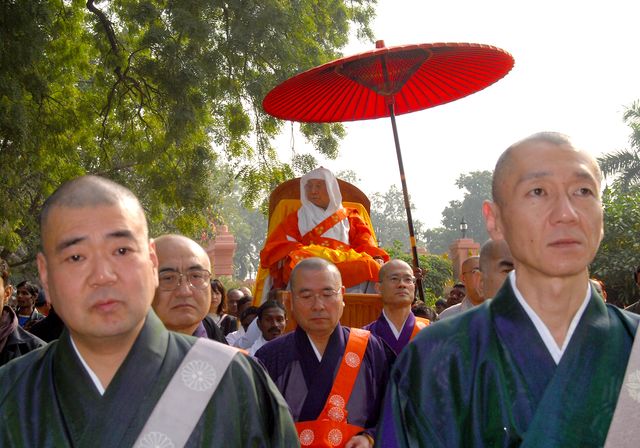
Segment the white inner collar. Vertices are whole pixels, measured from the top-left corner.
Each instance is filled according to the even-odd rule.
[[[518,289],[516,285],[516,270],[509,272],[509,279],[515,295],[517,299],[531,320],[556,364],[559,364],[562,357],[581,318],[588,304],[591,294],[591,285],[588,284],[586,295],[581,305],[575,314],[571,322],[564,340],[562,347],[559,347],[547,326],[528,303],[527,303],[522,294]]]
[[[96,387],[100,395],[104,395],[105,389],[101,383],[99,379],[93,370],[89,366],[83,358],[78,349],[73,339],[70,334],[71,344],[85,369]]]

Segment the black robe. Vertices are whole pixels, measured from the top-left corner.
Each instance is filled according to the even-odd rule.
[[[546,447],[581,448],[602,446],[612,417],[640,317],[604,303],[601,297],[593,293],[559,363],[555,363],[533,323],[514,295],[510,281],[506,281],[494,299],[459,315],[437,322],[421,331],[399,356],[392,373],[378,430],[378,444],[384,448],[405,447]]]
[[[0,369],[0,447],[127,447],[132,446],[173,374],[196,339],[192,337],[167,331],[154,313],[150,312],[139,336],[103,395],[99,393],[72,347],[69,333],[65,330],[60,339],[43,348],[10,363]],[[264,370],[250,357],[236,354],[185,446],[272,447],[297,446],[297,435],[285,402]]]
[[[33,350],[37,349],[46,345],[44,341],[31,334],[16,324],[16,327],[7,336],[4,347],[0,352],[0,366]],[[13,310],[9,307],[5,305],[4,309],[0,309],[0,313],[9,313],[11,317],[9,318],[17,319]]]

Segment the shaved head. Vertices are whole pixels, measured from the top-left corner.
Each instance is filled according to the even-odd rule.
[[[56,207],[83,208],[90,207],[118,205],[120,203],[130,203],[139,209],[141,215],[144,217],[144,213],[137,197],[127,188],[108,179],[97,176],[90,175],[77,178],[69,181],[60,186],[45,202],[40,214],[40,228],[41,234],[44,234],[44,230],[46,226],[48,217],[52,209]],[[145,217],[145,232],[148,232]]]
[[[308,258],[301,261],[295,266],[291,273],[290,277],[291,289],[294,289],[298,272],[303,271],[320,271],[327,270],[332,273],[336,281],[336,285],[341,288],[342,282],[341,275],[337,267],[333,264],[324,259],[316,257],[311,258]]]
[[[504,282],[509,272],[514,269],[514,262],[508,245],[505,240],[494,240],[490,239],[481,246],[480,255],[481,287],[482,293],[485,299],[494,297]]]
[[[505,150],[497,161],[494,171],[492,181],[492,199],[496,204],[501,205],[504,203],[503,185],[508,173],[513,169],[513,156],[519,149],[532,143],[547,143],[558,146],[567,146],[576,149],[572,141],[567,135],[555,132],[539,132],[515,143]],[[599,179],[602,179],[602,174],[599,166],[595,158],[590,157],[592,166]]]
[[[188,253],[190,253],[202,260],[202,267],[205,269],[210,270],[210,261],[207,253],[202,246],[193,240],[185,236],[176,234],[165,234],[154,239],[159,259],[161,258],[161,254],[174,252],[179,248]]]
[[[409,264],[402,260],[398,259],[394,259],[382,265],[379,272],[379,281],[383,281],[382,280],[388,271],[393,270],[393,268],[398,267],[408,268],[410,272],[414,272],[412,268]]]

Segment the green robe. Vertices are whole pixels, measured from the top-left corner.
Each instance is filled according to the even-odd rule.
[[[154,313],[150,311],[143,328],[134,345],[103,395],[101,396],[75,353],[66,330],[58,341],[16,360],[0,369],[0,447],[127,447],[132,446],[173,374],[196,339],[192,337],[167,331]],[[264,370],[250,357],[240,354],[235,356],[189,439],[186,447],[283,447],[298,446],[297,434],[286,403]]]
[[[394,365],[378,429],[377,445],[385,448],[402,447],[594,447],[603,445],[616,403],[639,317],[605,304],[599,296],[593,294],[558,365],[553,360],[532,322],[514,295],[510,282],[506,282],[494,299],[467,312],[427,327],[402,352]]]

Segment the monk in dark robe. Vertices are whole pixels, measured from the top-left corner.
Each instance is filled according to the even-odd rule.
[[[43,251],[37,258],[41,281],[49,298],[66,327],[59,339],[0,368],[0,447],[84,447],[179,446],[288,447],[298,444],[295,430],[285,402],[262,368],[247,356],[230,347],[205,339],[167,331],[150,307],[158,283],[157,260],[154,243],[149,240],[145,217],[138,199],[127,189],[104,178],[85,176],[64,184],[44,204],[40,221]],[[184,402],[183,396],[196,397],[193,402]]]
[[[431,323],[428,319],[414,316],[412,312],[412,305],[414,301],[416,280],[413,274],[413,269],[406,262],[397,259],[389,261],[382,266],[379,273],[379,281],[376,285],[376,290],[380,293],[383,306],[382,313],[378,319],[364,327],[383,340],[398,354],[418,333],[422,329]]]
[[[292,311],[298,325],[295,331],[268,342],[256,353],[256,357],[262,362],[287,401],[296,424],[302,446],[360,448],[372,446],[375,429],[391,363],[395,357],[391,350],[379,339],[365,330],[343,327],[338,323],[344,307],[342,296],[344,291],[339,272],[334,265],[321,258],[309,258],[300,262],[292,271]]]
[[[603,234],[603,215],[601,199],[601,172],[594,158],[573,145],[565,135],[541,132],[515,144],[498,159],[493,178],[493,202],[486,201],[482,210],[492,240],[506,240],[511,251],[515,267],[494,298],[466,312],[426,327],[403,351],[394,366],[376,441],[385,448],[426,446],[433,447],[598,447],[605,443],[638,324],[638,317],[606,304],[590,286],[588,266],[595,256]]]

